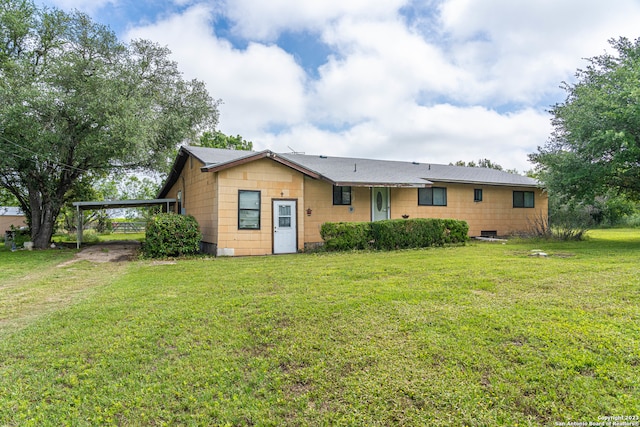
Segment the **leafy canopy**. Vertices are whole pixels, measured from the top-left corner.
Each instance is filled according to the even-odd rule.
[[[571,84],[565,82],[562,86],[567,92],[566,100],[552,108],[554,132],[548,142],[529,157],[536,165],[538,176],[546,185],[550,193],[567,202],[571,200],[593,201],[599,195],[625,195],[637,201],[640,197],[640,39],[633,41],[623,38],[609,41],[616,53],[608,53],[588,59],[589,65],[584,69],[579,69],[576,74],[576,82]]]
[[[13,195],[27,215],[36,247],[46,247],[50,239],[55,219],[74,185],[81,180],[100,178],[117,171],[164,168],[171,152],[180,143],[195,139],[203,130],[214,129],[218,117],[217,102],[210,97],[203,83],[197,80],[184,81],[168,49],[146,40],[135,40],[128,44],[121,43],[112,31],[79,12],[68,13],[55,9],[39,9],[30,0],[0,0],[0,153],[0,186]]]
[[[253,148],[253,142],[244,140],[242,136],[238,135],[234,136],[229,136],[219,131],[210,132],[206,131],[201,136],[199,140],[196,144],[203,147],[251,151]]]

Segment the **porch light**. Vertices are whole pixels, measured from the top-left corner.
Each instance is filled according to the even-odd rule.
[[[311,216],[312,212],[312,209],[310,208],[309,207],[306,211],[307,216]]]

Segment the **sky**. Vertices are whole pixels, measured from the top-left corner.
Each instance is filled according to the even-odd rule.
[[[144,38],[168,47],[185,78],[204,81],[212,97],[221,100],[218,130],[252,141],[255,150],[421,162],[445,164],[483,159],[523,172],[534,168],[527,158],[549,139],[551,128],[549,108],[567,98],[561,82],[573,82],[576,70],[587,66],[586,59],[612,51],[608,41],[622,36],[634,40],[640,36],[640,0],[631,0],[399,0],[39,0],[38,4],[85,12],[98,22],[109,26],[123,42]]]

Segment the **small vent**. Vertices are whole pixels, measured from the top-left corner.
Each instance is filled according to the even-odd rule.
[[[481,237],[493,238],[497,238],[497,231],[495,230],[482,230],[480,234]]]

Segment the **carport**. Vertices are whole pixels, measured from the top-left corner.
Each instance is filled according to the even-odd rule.
[[[87,201],[73,202],[73,206],[76,206],[78,220],[77,235],[77,248],[79,249],[82,242],[83,226],[83,210],[89,210],[116,209],[125,208],[147,207],[152,206],[163,206],[163,211],[167,213],[170,209],[170,205],[176,203],[176,199],[170,198],[165,198],[163,199],[135,200],[92,201]]]

